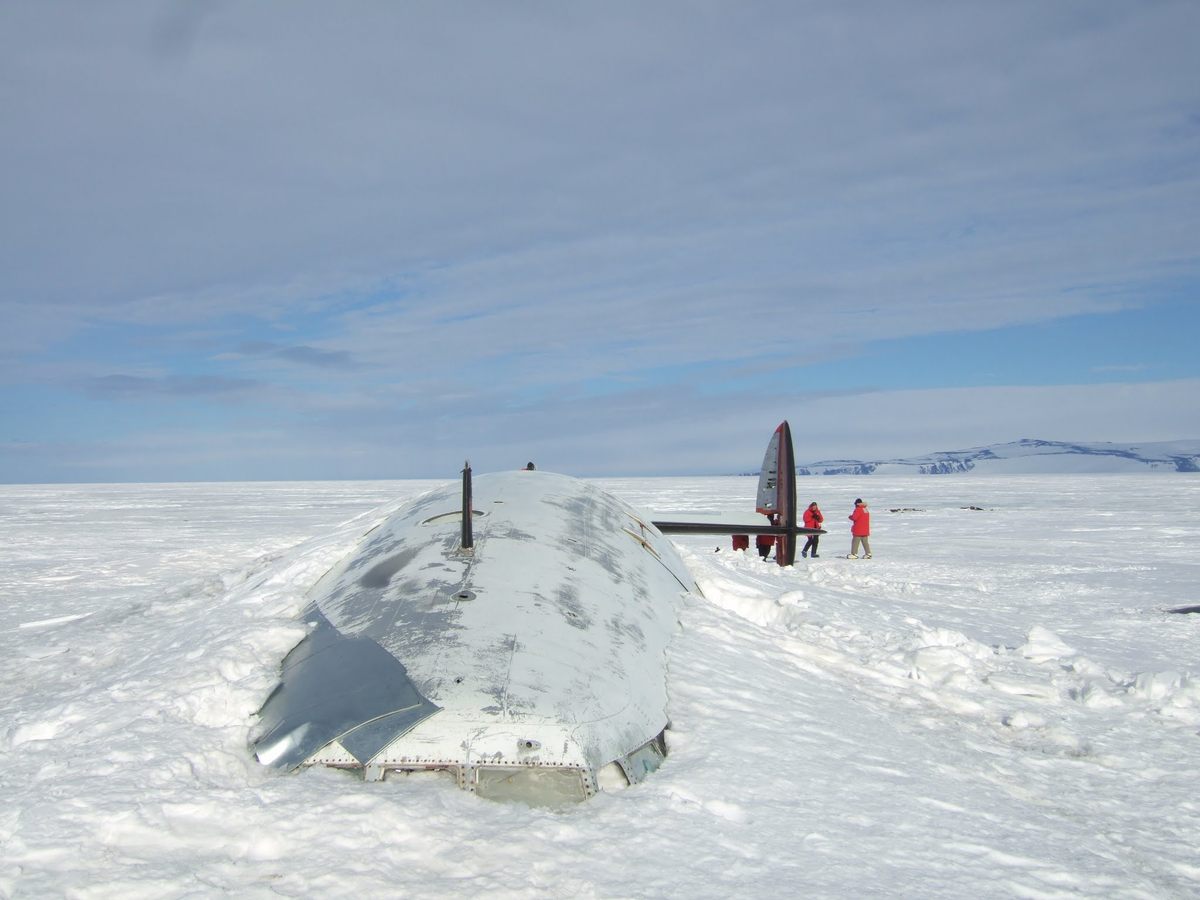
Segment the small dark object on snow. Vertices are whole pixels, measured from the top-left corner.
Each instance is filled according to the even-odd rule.
[[[961,509],[975,511],[984,511],[982,507],[972,505],[968,506],[961,507]]]
[[[889,511],[892,513],[902,513],[919,512],[923,512],[923,509],[915,508],[891,508]]]
[[[1169,610],[1167,611],[1171,613],[1182,614],[1200,613],[1200,605],[1194,606],[1182,607]]]

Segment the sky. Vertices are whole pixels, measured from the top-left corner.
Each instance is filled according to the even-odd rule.
[[[467,457],[478,470],[537,464],[575,475],[728,473],[756,468],[769,432],[784,418],[792,424],[798,461],[909,456],[1021,439],[1135,442],[1200,438],[1200,367],[1192,345],[1200,326],[1200,11],[1196,2],[704,2],[514,3],[114,2],[7,0],[0,20],[0,482],[66,482],[453,477]]]

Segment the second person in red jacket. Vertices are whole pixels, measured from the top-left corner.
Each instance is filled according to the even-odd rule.
[[[851,522],[852,546],[848,558],[857,560],[860,547],[863,551],[863,557],[869,559],[872,555],[869,541],[870,529],[870,514],[867,504],[861,499],[856,499],[854,509],[848,517]]]
[[[804,527],[820,529],[825,518],[814,500],[804,512],[803,517]],[[812,558],[818,558],[819,535],[809,535],[801,553],[802,557],[808,557],[810,549]]]

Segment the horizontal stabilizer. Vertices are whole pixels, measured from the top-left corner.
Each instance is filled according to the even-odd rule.
[[[825,534],[826,530],[802,527],[790,528],[768,524],[687,522],[656,521],[652,523],[664,534],[717,534],[721,535],[744,534],[795,535]]]

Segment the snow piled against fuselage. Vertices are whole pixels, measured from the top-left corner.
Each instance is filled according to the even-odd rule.
[[[1111,668],[1085,658],[1046,627],[1032,625],[1020,646],[987,645],[956,630],[907,619],[901,629],[872,630],[861,616],[843,612],[853,604],[854,590],[837,602],[842,591],[821,580],[819,613],[808,599],[814,590],[756,591],[750,586],[762,564],[755,556],[733,552],[722,562],[733,578],[709,565],[697,582],[706,600],[766,628],[781,631],[806,645],[815,665],[826,673],[836,670],[870,688],[880,701],[900,702],[917,697],[990,727],[1017,728],[1046,720],[1037,710],[1069,711],[1072,705],[1110,709],[1122,706],[1132,713],[1166,717],[1190,726],[1200,726],[1200,678],[1186,671],[1130,672]]]

